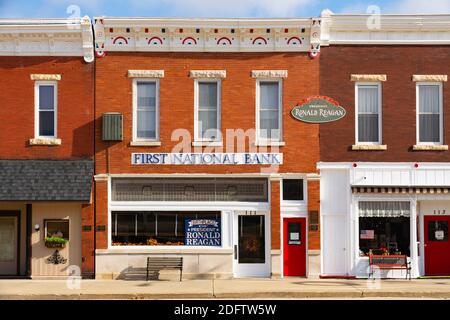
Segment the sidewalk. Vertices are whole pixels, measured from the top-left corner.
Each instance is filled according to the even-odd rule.
[[[345,299],[355,298],[359,299],[404,298],[450,299],[450,279],[402,280],[381,280],[379,288],[370,288],[378,284],[373,282],[364,280],[311,279],[291,278],[289,279],[267,280],[258,279],[238,280],[186,280],[181,282],[173,281],[154,281],[82,280],[80,289],[68,289],[66,280],[0,280],[0,300],[11,299],[248,299],[257,298],[261,299],[272,298],[288,299],[289,298],[306,299],[310,298]]]

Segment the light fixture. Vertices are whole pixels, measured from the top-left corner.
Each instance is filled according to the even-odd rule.
[[[40,225],[39,224],[35,224],[34,226],[34,230],[37,231],[41,230],[40,229]]]

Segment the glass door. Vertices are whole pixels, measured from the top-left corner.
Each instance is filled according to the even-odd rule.
[[[234,277],[270,277],[270,245],[268,242],[268,228],[266,215],[262,214],[256,214],[236,213],[234,221]]]
[[[18,240],[17,227],[18,229],[17,221],[17,217],[11,216],[0,216],[0,275],[16,275],[18,272],[17,268],[18,264],[17,257]]]

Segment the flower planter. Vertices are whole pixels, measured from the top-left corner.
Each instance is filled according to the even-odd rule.
[[[49,248],[64,248],[66,245],[66,243],[62,243],[56,242],[46,241],[45,244],[46,247]]]

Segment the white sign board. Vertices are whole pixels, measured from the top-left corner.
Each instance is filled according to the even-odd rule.
[[[131,158],[131,163],[134,165],[279,165],[283,164],[283,153],[132,153]]]

